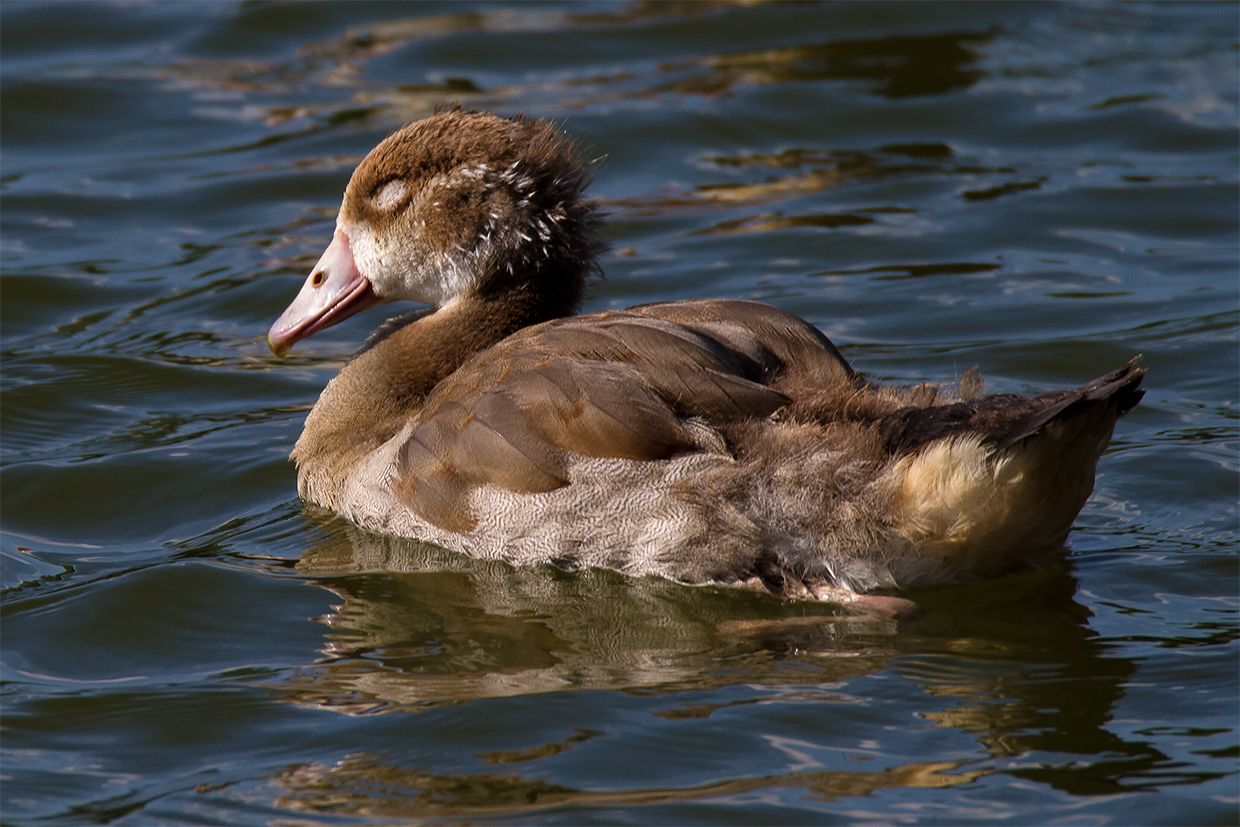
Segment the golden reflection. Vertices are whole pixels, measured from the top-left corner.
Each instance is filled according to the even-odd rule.
[[[1011,173],[1012,168],[984,167],[956,162],[953,150],[945,144],[889,144],[870,151],[850,151],[792,147],[779,153],[761,153],[733,156],[713,156],[703,161],[723,171],[735,169],[774,169],[782,172],[763,180],[704,184],[687,191],[673,191],[650,197],[610,200],[605,205],[637,218],[685,212],[700,213],[705,209],[726,209],[773,204],[860,181],[876,181],[896,176],[927,175],[989,175]],[[818,227],[828,229],[863,226],[874,222],[873,214],[912,214],[915,210],[891,204],[848,213],[787,215],[780,211],[764,212],[728,220],[694,231],[693,235],[717,236],[771,231],[797,227]],[[1005,194],[1029,188],[1015,184],[992,188]],[[968,200],[978,200],[971,191],[961,196]],[[996,269],[998,265],[979,265],[983,269]]]
[[[702,229],[691,232],[691,236],[707,236],[736,235],[799,227],[817,227],[827,229],[861,226],[874,222],[873,218],[852,214],[823,214],[786,216],[779,212],[772,212],[718,223]]]
[[[828,189],[861,175],[838,168],[823,170],[814,170],[805,173],[773,178],[758,183],[725,183],[700,186],[693,193],[693,198],[698,201],[724,206],[768,203]]]
[[[361,753],[332,764],[313,763],[292,768],[273,779],[284,789],[275,806],[296,811],[390,819],[450,817],[454,818],[511,816],[553,807],[604,807],[658,805],[723,798],[768,789],[802,789],[809,800],[832,801],[842,797],[866,796],[887,788],[939,789],[973,782],[990,770],[960,770],[966,762],[918,762],[876,771],[825,771],[795,772],[752,778],[736,778],[691,786],[599,791],[581,789],[507,773],[440,774],[393,766]]]
[[[984,76],[984,72],[973,65],[979,58],[978,47],[992,39],[992,32],[963,32],[928,35],[833,41],[710,56],[663,66],[665,72],[685,75],[647,90],[646,95],[670,93],[710,96],[729,95],[737,86],[831,80],[868,81],[871,92],[892,98],[942,94],[968,88]]]
[[[517,98],[552,96],[560,107],[570,108],[667,95],[728,96],[739,86],[834,80],[867,82],[872,92],[892,98],[941,94],[969,87],[985,74],[975,66],[979,48],[994,36],[987,31],[820,42],[675,60],[655,65],[643,75],[624,70],[604,74],[587,68],[587,74],[533,87],[511,86],[486,89],[469,77],[451,77],[428,83],[389,83],[366,77],[366,63],[394,52],[411,42],[476,32],[522,34],[632,27],[656,20],[707,15],[750,2],[635,2],[616,11],[567,12],[531,6],[391,19],[348,28],[335,37],[305,44],[292,59],[282,61],[227,58],[182,60],[150,70],[158,79],[212,92],[204,98],[200,112],[216,117],[261,122],[274,129],[292,122],[309,121],[309,131],[346,120],[362,120],[388,126],[424,117],[441,104],[457,100],[479,108],[495,108]],[[351,90],[346,100],[294,107],[253,103],[252,94],[293,94],[311,87]]]
[[[619,207],[632,216],[652,216],[683,211],[699,212],[705,207],[724,209],[770,204],[830,189],[857,179],[875,179],[901,173],[943,171],[939,165],[912,164],[880,158],[877,153],[847,152],[807,149],[791,149],[776,155],[717,156],[707,159],[708,163],[721,168],[770,168],[792,171],[756,182],[730,182],[701,185],[690,191],[672,192],[649,198],[618,199],[606,202],[609,207]],[[752,232],[789,226],[799,219],[802,225],[835,221],[834,226],[845,226],[871,222],[870,218],[853,215],[829,216],[793,216],[780,221],[781,215],[768,213],[727,222],[701,232],[705,234],[726,234],[732,232]]]
[[[604,735],[602,731],[589,729],[578,729],[565,740],[540,745],[526,749],[488,752],[474,756],[491,765],[505,765],[535,761],[561,754],[572,749],[574,745],[585,742]]]
[[[366,78],[365,63],[394,52],[413,41],[446,37],[462,33],[493,33],[524,34],[631,26],[655,20],[706,15],[726,7],[757,5],[764,0],[703,1],[699,2],[635,2],[616,11],[565,12],[533,6],[399,18],[348,27],[338,36],[302,45],[294,59],[282,62],[245,59],[199,59],[178,61],[153,71],[161,79],[216,92],[286,94],[312,86],[354,90],[348,102],[300,107],[219,104],[204,108],[224,117],[261,121],[272,128],[291,120],[316,117],[331,119],[339,113],[362,107],[355,115],[387,124],[407,122],[431,114],[437,106],[457,99],[482,108],[492,108],[532,90],[520,87],[482,89],[471,78],[455,77],[431,84],[387,84]],[[614,76],[592,75],[583,79],[569,79],[558,84],[561,89],[630,79],[625,73]],[[565,100],[564,106],[582,106],[590,100]]]
[[[764,0],[642,0],[615,11],[567,12],[533,6],[517,6],[482,12],[469,12],[422,16],[375,22],[349,28],[338,37],[309,44],[302,49],[302,54],[321,59],[360,60],[388,54],[411,40],[441,37],[459,33],[533,33],[628,25],[652,20],[705,15],[724,7],[761,5]]]

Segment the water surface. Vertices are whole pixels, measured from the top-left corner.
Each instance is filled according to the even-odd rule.
[[[10,824],[352,824],[434,820],[516,823],[964,823],[1207,824],[1237,820],[1237,227],[1237,13],[1234,4],[966,4],[477,3],[4,4],[0,11],[0,262],[3,639],[3,820]],[[1143,353],[1148,395],[1121,425],[1064,553],[1000,580],[912,592],[926,614],[900,624],[850,617],[837,608],[605,573],[512,568],[365,532],[300,504],[287,454],[319,390],[383,316],[365,313],[274,358],[262,338],[325,245],[352,166],[390,130],[453,99],[480,109],[552,117],[598,162],[594,192],[610,214],[605,279],[592,287],[587,310],[709,295],[765,300],[812,320],[870,377],[899,382],[952,381],[976,362],[993,390],[1025,392],[1075,385]]]

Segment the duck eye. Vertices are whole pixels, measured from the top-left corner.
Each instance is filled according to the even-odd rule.
[[[372,198],[372,202],[377,209],[386,211],[394,208],[404,200],[407,192],[406,184],[400,179],[392,179],[379,188]]]

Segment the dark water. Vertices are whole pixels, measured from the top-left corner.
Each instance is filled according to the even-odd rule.
[[[1235,4],[446,4],[4,3],[2,14],[3,648],[3,821],[7,824],[343,824],[434,819],[471,823],[1236,824],[1238,813],[1237,571],[1238,25]],[[607,280],[593,288],[589,309],[708,295],[763,299],[809,318],[835,339],[858,368],[881,379],[950,381],[978,362],[997,391],[1071,386],[1144,353],[1149,394],[1120,427],[1067,551],[1040,569],[989,582],[917,591],[925,616],[897,624],[848,618],[836,609],[591,571],[516,570],[365,533],[301,506],[286,456],[318,391],[380,318],[363,315],[274,359],[261,339],[325,244],[351,166],[389,130],[447,100],[556,118],[601,162],[593,191],[611,211]]]

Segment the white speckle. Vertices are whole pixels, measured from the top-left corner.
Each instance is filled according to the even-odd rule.
[[[372,199],[375,207],[381,210],[390,210],[397,206],[406,196],[407,188],[404,182],[398,179],[393,179],[385,184]]]

